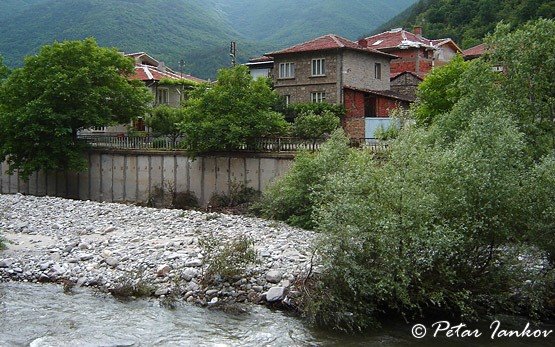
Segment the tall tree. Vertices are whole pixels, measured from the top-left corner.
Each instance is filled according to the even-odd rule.
[[[12,173],[16,169],[24,179],[37,170],[84,170],[84,160],[81,153],[85,145],[77,139],[77,134],[80,129],[104,126],[117,123],[127,123],[133,117],[145,114],[152,95],[140,82],[130,82],[126,77],[134,73],[134,66],[131,60],[125,57],[116,50],[99,47],[93,38],[80,41],[67,41],[44,46],[36,56],[27,57],[22,68],[14,70],[0,89],[0,159],[7,159]]]
[[[282,114],[272,110],[279,103],[279,97],[271,88],[267,79],[259,78],[254,81],[246,66],[237,66],[229,69],[221,69],[218,74],[218,81],[213,85],[201,85],[191,92],[190,97],[185,106],[185,119],[182,123],[183,132],[185,136],[184,143],[185,147],[193,153],[223,150],[233,150],[248,143],[251,138],[282,134],[288,125]]]

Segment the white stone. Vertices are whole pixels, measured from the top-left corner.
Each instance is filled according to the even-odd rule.
[[[272,287],[267,291],[266,296],[266,300],[269,302],[275,302],[283,299],[284,298],[285,288],[283,287]]]

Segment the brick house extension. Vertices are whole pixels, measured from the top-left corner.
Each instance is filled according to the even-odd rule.
[[[401,92],[405,95],[412,97],[415,95],[417,86],[427,73],[437,66],[443,65],[447,63],[458,54],[462,54],[461,50],[455,42],[451,38],[437,39],[428,39],[422,36],[422,28],[417,26],[412,32],[398,28],[365,38],[361,41],[365,46],[398,56],[398,58],[391,61],[391,67],[392,89]],[[412,75],[403,74],[407,72],[412,73]]]
[[[368,119],[376,120],[383,117],[388,117],[389,111],[394,108],[407,105],[410,100],[390,91],[390,60],[397,58],[396,56],[367,47],[333,34],[329,34],[282,50],[266,54],[267,57],[273,58],[274,64],[270,73],[276,92],[283,96],[287,103],[325,102],[344,105],[348,114],[343,118],[343,126],[347,134],[353,138],[364,138],[373,137],[373,131],[369,132]]]

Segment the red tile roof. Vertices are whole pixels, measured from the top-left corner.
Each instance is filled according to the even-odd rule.
[[[398,28],[365,38],[367,42],[368,47],[380,50],[384,50],[398,48],[428,48],[433,49],[445,44],[451,44],[456,51],[460,52],[462,51],[451,38],[433,39],[428,39],[420,35],[417,35],[401,28]]]
[[[348,49],[360,51],[372,54],[378,54],[383,56],[387,56],[391,58],[396,58],[396,56],[382,52],[372,48],[364,47],[355,42],[349,40],[345,38],[332,34],[328,34],[303,43],[298,44],[278,51],[265,54],[271,56],[293,53],[317,51],[335,49]]]
[[[129,78],[133,80],[152,81],[159,81],[163,79],[180,79],[189,80],[194,82],[201,83],[206,82],[206,81],[188,74],[183,74],[183,77],[179,74],[166,67],[164,71],[159,69],[159,67],[155,67],[150,65],[143,64],[139,64],[135,66],[135,74]]]
[[[135,59],[135,74],[129,78],[132,80],[153,81],[159,81],[163,79],[182,79],[200,83],[206,82],[206,81],[188,74],[181,74],[175,72],[147,54],[143,52],[127,54],[125,55]]]
[[[486,45],[483,43],[478,45],[467,49],[463,51],[463,55],[467,58],[475,58],[480,56],[484,54],[486,50]]]
[[[405,30],[398,28],[365,38],[368,42],[368,47],[376,49],[382,49],[395,48],[410,47],[421,48],[419,47],[430,48],[434,47],[431,40],[422,37]]]

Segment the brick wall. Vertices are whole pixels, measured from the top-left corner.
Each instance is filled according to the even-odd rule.
[[[426,57],[425,49],[406,49],[402,50],[400,49],[389,52],[399,57],[399,58],[391,61],[391,74],[407,71],[411,71],[419,74],[424,75],[431,70],[432,66],[432,59]]]

